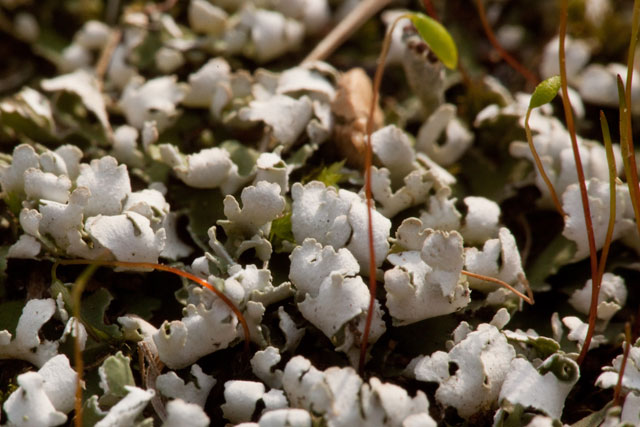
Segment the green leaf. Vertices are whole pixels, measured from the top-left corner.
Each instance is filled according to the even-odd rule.
[[[189,219],[189,223],[187,229],[195,243],[199,245],[204,250],[208,250],[208,230],[211,226],[216,225],[216,220],[225,218],[223,210],[223,200],[224,198],[219,189],[196,189],[179,185],[176,189],[182,197],[180,204],[184,203],[187,208],[187,215]]]
[[[142,294],[139,294],[130,300],[126,301],[126,312],[130,314],[135,314],[143,319],[147,320],[151,319],[153,312],[159,309],[162,305],[162,301],[158,298],[153,297]]]
[[[562,234],[558,234],[535,259],[527,270],[527,277],[530,283],[532,290],[537,291],[546,288],[546,279],[557,272],[559,268],[567,264],[572,260],[576,250],[575,242],[566,239]]]
[[[559,381],[570,383],[577,381],[579,374],[579,368],[576,362],[565,354],[557,353],[547,360],[545,360],[544,364],[540,366],[539,371],[540,375],[544,375],[548,372],[552,372]]]
[[[283,244],[284,241],[295,242],[295,239],[292,232],[291,213],[290,211],[280,217],[272,221],[271,230],[270,229],[269,239],[272,243],[274,248],[278,252],[282,250]]]
[[[124,355],[120,351],[114,356],[108,357],[103,363],[100,368],[100,375],[107,388],[104,395],[100,399],[100,404],[108,406],[112,406],[128,393],[124,386],[135,386],[135,382],[133,376],[130,366],[130,358]]]
[[[344,175],[340,172],[346,160],[342,160],[342,161],[334,163],[328,167],[323,168],[318,175],[317,179],[322,182],[327,186],[333,186],[338,188],[338,183],[343,180]]]
[[[257,150],[251,148],[235,140],[229,140],[220,144],[220,148],[225,149],[230,155],[231,160],[238,166],[238,173],[242,176],[247,176],[251,174],[258,158],[260,154]]]
[[[328,166],[323,166],[316,168],[301,180],[305,183],[316,180],[321,182],[327,186],[332,186],[338,189],[338,184],[345,179],[345,175],[341,172],[346,160],[341,160],[343,161],[336,162]]]
[[[102,411],[99,406],[98,398],[95,394],[88,399],[84,402],[82,415],[83,419],[83,426],[93,426],[106,416],[106,412]]]
[[[155,64],[155,55],[159,49],[163,46],[162,33],[159,31],[149,31],[143,41],[133,51],[131,55],[132,64],[137,65],[139,70],[144,70],[151,69]]]
[[[103,288],[101,288],[87,298],[83,300],[81,308],[82,318],[90,329],[89,333],[93,335],[99,340],[122,339],[122,334],[119,327],[113,324],[108,325],[104,322],[106,310],[113,298],[109,291]]]
[[[458,54],[455,42],[445,27],[435,20],[421,13],[412,13],[407,16],[416,28],[421,37],[429,46],[432,51],[445,66],[451,69],[456,69],[458,60]]]
[[[571,427],[596,427],[602,425],[607,416],[607,412],[613,407],[613,402],[609,402],[603,408],[596,412],[590,414],[578,421],[571,425]]]
[[[6,292],[5,285],[5,281],[7,277],[7,271],[8,263],[7,257],[10,245],[4,245],[0,247],[0,299],[4,299]]]
[[[554,99],[558,92],[561,86],[561,77],[556,75],[549,78],[537,85],[532,95],[529,106],[529,109],[537,108],[550,102]]]
[[[73,302],[70,290],[60,279],[54,278],[51,285],[50,290],[51,296],[55,299],[57,299],[59,294],[62,294],[62,299],[65,305],[65,309],[70,312],[72,311],[73,307]]]
[[[0,102],[0,125],[6,133],[9,130],[14,131],[16,136],[29,138],[44,143],[54,143],[58,141],[55,132],[55,125],[49,100],[41,93],[33,89],[25,88],[20,92]]]
[[[0,303],[0,331],[6,330],[13,335],[15,335],[16,328],[23,309],[25,306],[25,300],[14,300]]]

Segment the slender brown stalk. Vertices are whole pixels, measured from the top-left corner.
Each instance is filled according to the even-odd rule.
[[[561,203],[552,183],[551,182],[546,173],[543,165],[533,142],[532,133],[529,124],[529,120],[532,109],[528,108],[525,120],[525,131],[529,147],[534,159],[536,166],[550,193],[550,195],[557,211],[563,218],[566,216]]]
[[[529,296],[523,294],[504,281],[492,277],[470,272],[462,269],[461,274],[474,278],[490,282],[495,283],[509,290],[529,304],[532,305],[534,304],[533,296],[530,292],[530,287],[528,293],[530,293]]]
[[[592,282],[592,301],[595,293],[596,301],[600,286],[598,278],[598,265],[596,245],[584,173],[579,151],[573,117],[572,108],[569,97],[568,91],[566,67],[565,45],[566,27],[567,29],[568,0],[562,0],[559,35],[559,59],[562,95],[562,99],[567,127],[569,133],[571,138],[572,147],[582,202],[588,240],[589,246],[591,270]],[[590,326],[584,344],[578,359],[578,364],[582,363],[589,348],[593,333],[594,328]]]
[[[622,398],[621,394],[622,388],[622,381],[623,377],[626,367],[632,339],[631,332],[630,322],[625,322],[625,335],[626,345],[623,353],[623,357],[618,376],[618,380],[614,390],[614,406],[621,406],[622,402]]]
[[[373,202],[371,184],[371,172],[373,153],[371,141],[374,125],[375,106],[377,105],[379,91],[384,70],[384,66],[391,42],[391,35],[398,22],[406,17],[406,14],[397,18],[388,29],[384,39],[375,74],[373,84],[373,92],[366,127],[366,142],[367,140],[365,155],[365,193],[367,204],[368,237],[369,245],[369,282],[370,300],[363,333],[360,352],[359,363],[359,371],[362,375],[366,359],[366,353],[375,304],[375,297],[377,288],[376,275],[375,254],[372,218],[374,209]]]
[[[109,261],[76,259],[71,260],[63,260],[58,263],[62,265],[83,265],[92,264],[90,265],[117,267],[151,269],[169,272],[193,281],[202,286],[210,290],[227,305],[236,316],[241,324],[244,334],[245,349],[248,350],[250,343],[250,333],[247,322],[243,315],[233,302],[226,295],[206,281],[195,275],[179,269],[162,264],[143,262]]]
[[[74,425],[77,427],[83,427],[83,404],[82,399],[83,389],[82,385],[83,381],[84,363],[80,340],[81,298],[83,292],[86,286],[86,284],[97,268],[97,265],[89,265],[76,280],[71,294],[73,305],[72,309],[74,318],[74,324],[72,327],[72,335],[74,339],[74,361],[76,372],[76,387],[74,407],[75,413]]]
[[[633,69],[635,50],[637,44],[640,19],[640,1],[635,0],[634,4],[632,22],[632,30],[628,53],[627,64],[627,73],[625,89],[625,94],[626,108],[624,112],[625,116],[626,124],[623,137],[621,128],[621,145],[626,144],[627,148],[625,158],[625,171],[635,216],[637,229],[640,236],[640,192],[637,168],[632,131],[631,106],[631,96]]]
[[[95,69],[96,76],[101,83],[110,63],[114,52],[120,41],[122,36],[122,30],[116,29],[110,33],[106,43],[101,53],[97,63]]]
[[[600,119],[607,159],[609,172],[609,185],[610,197],[609,206],[610,208],[608,226],[597,270],[596,276],[592,276],[592,290],[589,313],[587,334],[584,345],[581,351],[581,356],[586,355],[592,337],[594,333],[597,319],[598,302],[600,289],[614,230],[616,214],[616,192],[615,183],[617,174],[609,127],[604,113],[600,111]],[[580,362],[584,359],[579,359]]]
[[[522,283],[525,288],[527,295],[531,301],[531,304],[535,304],[533,292],[530,286],[530,284],[528,280],[525,276],[523,272],[519,272],[517,276],[519,282]]]
[[[436,10],[431,1],[429,0],[423,0],[423,5],[428,15],[432,18],[437,21],[439,20],[437,14]]]
[[[533,86],[537,85],[538,79],[534,74],[518,61],[503,48],[495,36],[487,19],[484,7],[483,0],[476,0],[476,4],[481,22],[485,33],[490,43],[504,61],[511,66],[514,70],[520,74]]]
[[[608,226],[600,257],[598,272],[598,276],[601,283],[606,263],[612,239],[614,229],[616,214],[616,182],[617,172],[611,138],[608,123],[603,111],[600,111],[600,119],[607,159],[609,174],[609,182],[610,200],[609,205],[610,209]],[[597,312],[597,298],[596,300],[596,307],[591,307],[590,312]]]

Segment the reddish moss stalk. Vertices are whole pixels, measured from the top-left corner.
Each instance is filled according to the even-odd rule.
[[[520,292],[507,283],[501,280],[492,277],[470,272],[462,269],[461,274],[474,278],[494,283],[499,285],[509,290],[529,304],[533,306],[534,302],[532,293],[529,287],[526,289],[529,295],[525,295]]]
[[[84,361],[79,336],[80,332],[79,324],[81,317],[81,297],[87,282],[96,270],[97,266],[91,264],[78,278],[75,282],[72,292],[73,307],[72,307],[75,323],[72,327],[72,335],[74,338],[74,362],[77,376],[76,379],[76,386],[74,406],[75,414],[74,425],[77,427],[83,427],[83,404],[82,400],[83,388],[82,390],[83,381]]]
[[[631,96],[634,56],[638,38],[638,29],[640,18],[640,2],[636,0],[634,2],[632,25],[632,33],[628,52],[627,67],[627,74],[625,88],[625,93],[626,109],[624,113],[626,117],[626,129],[620,131],[625,133],[624,137],[621,137],[621,146],[625,138],[628,149],[625,164],[629,166],[625,168],[626,176],[636,220],[636,225],[640,236],[640,192],[634,145],[632,132],[631,103]]]
[[[609,187],[610,195],[609,208],[610,206],[608,227],[600,258],[598,271],[598,275],[601,283],[612,239],[615,224],[616,212],[616,181],[617,173],[609,128],[604,112],[600,111],[600,118],[609,171]],[[596,306],[591,305],[590,313],[597,313],[597,298],[596,300]],[[592,298],[592,304],[594,303]]]
[[[569,97],[568,91],[566,67],[565,45],[566,27],[567,29],[568,0],[562,0],[559,35],[559,59],[562,95],[562,99],[567,127],[570,136],[582,202],[589,247],[592,282],[592,307],[594,298],[597,304],[598,293],[600,289],[600,281],[598,275],[598,265],[596,245],[584,173],[579,151],[573,117],[572,108]],[[591,321],[589,327],[585,341],[578,359],[578,365],[583,362],[590,345],[593,334],[595,322],[592,327]]]
[[[490,43],[504,61],[511,66],[514,70],[520,74],[534,87],[538,82],[537,77],[529,70],[506,51],[501,45],[495,36],[487,19],[483,3],[483,0],[476,0],[477,9],[485,33]]]
[[[373,232],[373,202],[371,184],[371,170],[373,158],[373,152],[371,138],[373,132],[375,108],[378,102],[378,95],[384,70],[384,66],[391,42],[391,35],[398,22],[407,17],[404,15],[397,18],[388,29],[384,39],[375,74],[373,84],[373,91],[366,128],[366,132],[365,173],[365,193],[367,204],[368,238],[369,250],[369,284],[370,298],[368,310],[365,322],[361,345],[359,361],[359,371],[362,375],[366,359],[366,354],[375,305],[375,297],[377,288],[374,239]]]
[[[564,218],[566,214],[563,209],[561,203],[553,185],[545,172],[544,167],[535,147],[531,130],[529,125],[529,121],[532,110],[533,109],[529,108],[525,118],[525,131],[529,147],[534,159],[537,168],[550,193],[550,195],[558,213]]]
[[[428,15],[432,18],[437,21],[438,19],[437,13],[435,9],[435,8],[430,0],[423,0],[423,5]]]
[[[625,322],[625,335],[626,345],[623,353],[623,357],[616,386],[614,390],[614,397],[613,401],[615,406],[621,406],[622,402],[622,397],[621,393],[622,389],[622,381],[623,377],[626,367],[632,339],[631,333],[630,322]]]

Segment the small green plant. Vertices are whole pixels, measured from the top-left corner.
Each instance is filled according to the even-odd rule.
[[[571,104],[568,93],[566,66],[565,39],[567,27],[568,0],[562,0],[561,9],[559,35],[559,49],[560,81],[562,92],[562,98],[567,129],[570,134],[585,220],[586,230],[588,239],[592,281],[592,291],[588,331],[578,359],[578,364],[583,362],[589,349],[594,332],[597,315],[598,297],[610,244],[615,220],[615,178],[617,174],[613,157],[609,128],[604,113],[599,114],[609,169],[610,201],[610,215],[608,228],[600,260],[598,261],[593,227],[584,172],[579,152]],[[632,140],[631,106],[631,86],[634,55],[638,37],[638,24],[640,20],[640,3],[636,0],[634,4],[632,23],[632,30],[627,61],[627,78],[626,85],[622,85],[622,79],[618,75],[618,87],[620,111],[620,123],[621,151],[630,195],[636,219],[636,224],[640,235],[640,198],[634,148]]]
[[[456,46],[450,34],[439,22],[421,13],[407,13],[396,18],[387,31],[383,42],[373,83],[373,94],[370,105],[366,128],[365,177],[365,192],[368,213],[367,217],[368,225],[369,267],[369,280],[370,300],[361,345],[359,363],[359,371],[363,372],[366,359],[366,353],[373,315],[377,285],[376,278],[375,254],[373,230],[373,212],[374,207],[371,184],[371,169],[373,161],[373,153],[371,141],[371,136],[373,132],[375,108],[378,102],[378,96],[384,70],[384,66],[391,42],[391,36],[398,22],[404,19],[409,19],[414,25],[421,36],[444,65],[452,69],[457,67],[458,54]]]
[[[567,129],[570,135],[575,164],[585,220],[589,249],[592,283],[592,302],[595,296],[596,302],[601,280],[598,280],[598,266],[596,245],[586,185],[585,176],[579,150],[572,110],[568,92],[566,63],[565,42],[567,28],[568,0],[563,0],[561,6],[560,24],[559,33],[559,54],[560,74],[562,94],[562,99]],[[587,336],[578,361],[579,364],[583,361],[590,346],[590,337]]]
[[[373,153],[371,141],[374,125],[374,115],[384,70],[384,66],[391,42],[391,35],[399,21],[409,19],[415,27],[421,37],[440,61],[449,69],[455,69],[458,65],[458,52],[455,43],[446,28],[434,19],[421,13],[407,13],[396,18],[386,33],[379,58],[373,83],[373,96],[371,100],[366,128],[365,177],[365,193],[367,204],[368,236],[369,258],[369,282],[370,300],[361,345],[359,363],[359,372],[363,372],[366,361],[366,354],[374,309],[377,284],[376,278],[375,253],[373,231],[373,212],[374,206],[371,184],[371,171],[373,160]],[[524,295],[505,282],[494,278],[462,270],[462,274],[478,279],[495,283],[506,288],[530,304],[534,303],[532,291],[524,281],[528,295]]]
[[[562,205],[556,192],[545,171],[534,144],[529,123],[530,116],[533,109],[544,105],[552,101],[556,96],[561,85],[561,80],[559,76],[553,76],[540,83],[535,89],[532,95],[525,119],[525,130],[529,147],[534,158],[535,164],[538,169],[540,174],[548,188],[553,202],[558,212],[563,217],[566,215],[562,207]]]

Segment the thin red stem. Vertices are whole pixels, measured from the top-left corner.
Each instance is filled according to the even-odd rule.
[[[626,120],[626,137],[628,146],[627,161],[630,169],[626,171],[628,184],[630,190],[632,203],[636,220],[636,225],[640,236],[640,190],[632,131],[631,104],[631,97],[632,81],[635,50],[638,38],[638,26],[640,19],[640,2],[635,0],[634,4],[632,22],[632,34],[628,51],[627,68],[627,74],[625,88],[626,112],[625,110]]]
[[[476,0],[477,9],[485,33],[490,43],[504,61],[508,64],[517,72],[523,76],[530,84],[534,86],[538,83],[538,79],[534,74],[518,61],[503,48],[495,36],[487,19],[483,3],[483,0]]]
[[[74,361],[76,372],[76,388],[74,405],[75,413],[74,425],[77,427],[82,427],[83,423],[83,404],[82,400],[83,388],[83,381],[84,363],[82,351],[80,343],[80,327],[79,323],[81,318],[81,297],[87,282],[94,272],[96,268],[95,266],[88,266],[85,270],[76,280],[71,295],[73,303],[72,309],[75,323],[72,327],[72,335],[74,339]]]
[[[79,319],[77,316],[74,320],[75,322],[75,331],[76,335],[74,338],[74,363],[76,371],[76,388],[74,405],[75,415],[74,423],[75,427],[83,427],[83,406],[82,397],[83,391],[82,391],[84,364],[82,350],[80,347],[80,339],[79,335],[80,331]]]
[[[600,110],[600,117],[601,125],[608,164],[609,174],[609,183],[610,199],[609,203],[610,209],[608,226],[601,253],[598,269],[598,277],[601,284],[611,243],[615,224],[616,212],[616,182],[617,173],[609,128],[604,112]],[[590,308],[590,313],[597,310],[597,305]],[[592,298],[592,304],[594,302]]]
[[[438,21],[438,18],[437,13],[435,8],[430,0],[423,0],[423,5],[428,15],[435,20]]]
[[[622,381],[623,377],[626,367],[632,339],[631,335],[631,331],[630,322],[625,322],[625,335],[626,345],[624,349],[622,362],[620,367],[618,379],[617,383],[614,390],[614,406],[621,406],[622,402],[622,398],[621,394],[622,388]]]
[[[562,0],[559,35],[559,59],[562,95],[562,99],[567,127],[569,133],[571,138],[572,147],[582,202],[589,248],[592,282],[592,307],[593,305],[593,299],[597,300],[600,287],[600,281],[598,275],[598,265],[596,245],[584,173],[579,150],[568,91],[566,67],[565,44],[565,40],[567,24],[568,6],[568,0]],[[584,344],[578,359],[578,364],[582,363],[590,346],[594,330],[596,313],[590,313],[589,327]]]
[[[388,29],[384,39],[375,74],[373,84],[373,92],[366,127],[367,140],[365,155],[365,195],[367,203],[368,231],[369,255],[369,284],[370,298],[368,310],[365,322],[361,345],[359,361],[359,371],[362,375],[366,359],[366,354],[375,305],[375,298],[377,287],[376,275],[375,252],[373,230],[373,202],[371,184],[371,171],[373,156],[371,137],[374,129],[374,122],[375,108],[378,102],[378,96],[382,78],[384,71],[384,66],[389,49],[391,40],[391,35],[397,24],[400,20],[406,18],[406,14],[397,18]]]
[[[525,119],[525,131],[529,147],[534,159],[534,161],[542,178],[550,192],[550,195],[558,213],[564,218],[566,214],[563,209],[561,203],[553,185],[545,172],[544,167],[538,154],[534,144],[531,130],[529,124],[529,119],[532,111],[529,107]]]
[[[462,269],[461,274],[474,278],[494,283],[499,285],[509,290],[529,304],[532,305],[534,304],[533,296],[529,287],[528,290],[529,296],[525,295],[511,286],[507,283],[499,279],[475,273],[470,272]]]
[[[81,265],[94,264],[115,267],[141,268],[159,270],[169,272],[193,281],[202,286],[210,290],[228,306],[238,319],[242,326],[244,334],[245,350],[249,350],[250,338],[250,333],[247,322],[243,315],[233,302],[226,295],[206,281],[192,274],[182,270],[162,264],[143,262],[109,261],[91,260],[74,259],[76,260],[63,260],[58,263],[62,265]]]

